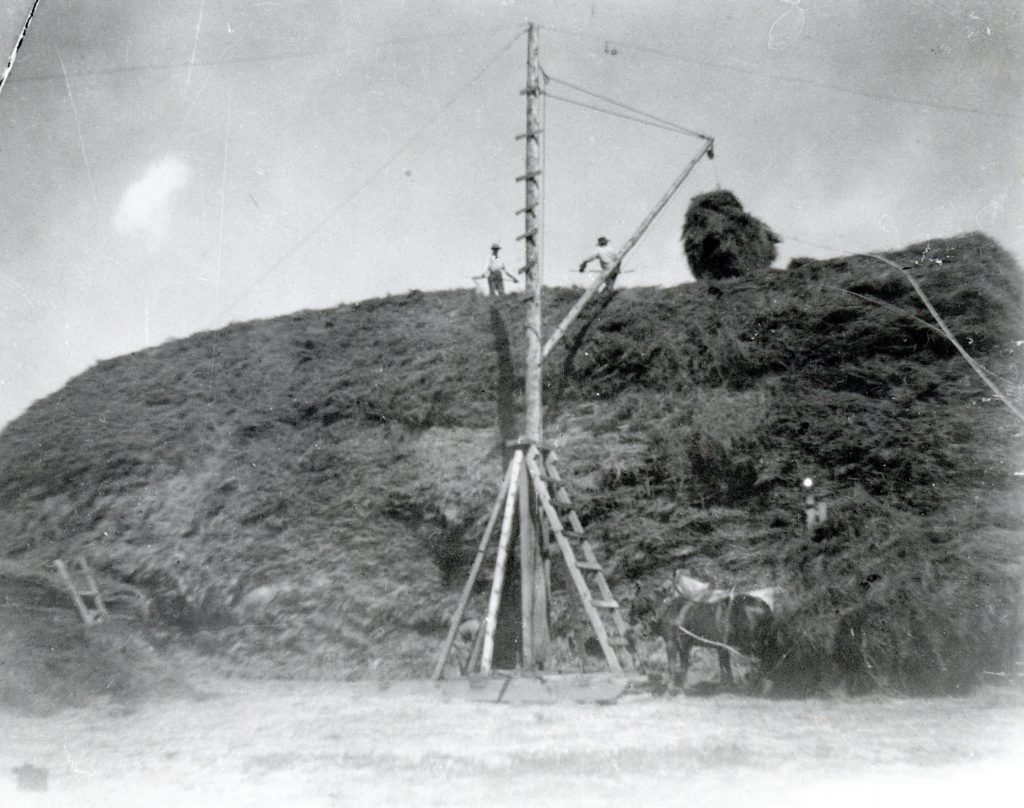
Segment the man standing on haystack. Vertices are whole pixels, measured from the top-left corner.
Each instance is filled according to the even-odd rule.
[[[500,245],[494,242],[491,246],[492,255],[489,260],[487,268],[487,276],[489,296],[504,296],[504,282],[503,274],[509,278],[514,284],[519,282],[512,274],[508,272],[503,260],[499,257]]]
[[[595,260],[599,261],[602,273],[612,270],[606,279],[606,290],[611,291],[619,271],[620,258],[618,252],[609,245],[608,239],[602,236],[597,239],[598,248],[596,252],[585,259],[579,266],[579,272],[584,272],[588,264]]]

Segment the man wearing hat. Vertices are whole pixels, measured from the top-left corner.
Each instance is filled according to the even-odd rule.
[[[619,253],[609,245],[608,239],[602,236],[597,239],[598,248],[596,252],[585,259],[579,266],[579,272],[583,272],[591,261],[597,260],[600,264],[602,273],[613,270],[609,275],[606,282],[606,288],[611,290],[619,269]]]
[[[517,279],[507,271],[505,264],[499,256],[500,245],[494,242],[491,246],[492,255],[489,260],[487,268],[487,276],[489,296],[500,296],[504,295],[503,272],[513,283],[518,283]]]

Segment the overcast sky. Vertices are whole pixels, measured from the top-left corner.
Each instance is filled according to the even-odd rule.
[[[671,285],[691,279],[677,241],[688,198],[722,185],[783,236],[778,266],[794,255],[826,256],[845,250],[896,248],[915,241],[983,228],[1020,257],[1024,255],[1022,97],[1024,28],[1020,3],[944,0],[535,0],[42,0],[0,101],[0,425],[99,360],[227,324],[414,289],[471,288],[497,239],[511,267],[521,266],[522,144],[526,42],[521,29],[528,18],[540,25],[541,60],[547,74],[716,137],[716,160],[703,161],[627,262],[626,284]],[[545,281],[552,286],[576,282],[575,267],[602,234],[621,244],[700,145],[693,138],[547,99],[544,176]],[[5,0],[0,11],[0,62],[5,62],[33,0]],[[553,83],[550,91],[582,97]]]

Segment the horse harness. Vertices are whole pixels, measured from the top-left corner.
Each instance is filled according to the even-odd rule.
[[[676,630],[703,644],[720,648],[738,656],[745,657],[749,656],[728,644],[731,615],[735,599],[735,586],[729,593],[724,629],[724,640],[720,642],[703,637],[685,628],[683,624],[691,608],[699,603],[708,603],[712,601],[698,601],[688,600],[681,610],[675,623]]]

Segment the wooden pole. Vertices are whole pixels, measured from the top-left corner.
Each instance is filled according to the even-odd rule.
[[[541,363],[547,357],[588,303],[612,274],[618,271],[619,265],[628,252],[633,248],[701,159],[713,150],[714,141],[708,139],[701,150],[688,164],[683,172],[671,185],[619,251],[618,262],[615,266],[601,273],[591,286],[583,293],[545,343],[541,355]]]
[[[539,235],[540,177],[541,98],[542,94],[538,30],[531,22],[528,27],[526,102],[524,236],[525,250],[525,289],[528,301],[525,328],[526,349],[524,374],[525,412],[525,439],[532,446],[538,446],[543,440],[542,364],[542,300],[543,268],[538,246]],[[546,633],[547,592],[539,592],[538,569],[543,572],[539,542],[540,532],[539,515],[533,505],[529,476],[524,472],[521,481],[518,530],[520,557],[522,664],[527,670],[543,662],[548,642]]]
[[[455,637],[484,559],[489,542],[502,504],[505,500],[510,482],[511,464],[509,465],[490,513],[475,557],[455,611],[451,619],[450,627],[430,679],[435,681],[440,679],[454,643]]]
[[[524,457],[523,486],[523,496],[528,507],[522,510],[521,536],[529,535],[529,552],[524,554],[524,564],[529,559],[530,573],[522,581],[524,651],[523,656],[524,667],[535,669],[547,667],[550,644],[550,558],[546,522],[542,517],[538,500],[539,496],[527,470]],[[534,445],[528,451],[528,455],[540,455],[540,449]],[[526,530],[522,528],[528,522]],[[528,614],[526,607],[529,602]]]
[[[533,668],[536,663],[534,651],[534,622],[535,596],[534,587],[537,558],[539,554],[538,539],[532,511],[532,498],[528,475],[521,473],[519,482],[518,507],[519,511],[518,530],[520,555],[522,666],[527,669]]]
[[[535,598],[534,611],[534,655],[537,666],[543,669],[548,669],[551,646],[550,602],[551,584],[551,539],[549,526],[544,519],[540,519],[540,530],[539,545],[541,549],[541,557],[534,583]],[[539,514],[539,504],[535,501],[535,506]]]
[[[484,640],[480,670],[481,674],[490,674],[494,648],[494,634],[497,624],[498,611],[504,580],[505,568],[512,528],[512,523],[519,486],[519,479],[523,458],[523,449],[517,449],[511,461],[508,475],[509,485],[504,505],[504,510],[494,575],[484,627]]]
[[[541,395],[542,375],[541,331],[542,325],[542,269],[537,243],[539,230],[537,226],[539,205],[540,139],[541,134],[540,107],[541,92],[538,35],[536,26],[530,22],[528,28],[527,47],[526,128],[524,233],[525,251],[525,290],[529,302],[526,319],[525,401],[526,405],[525,434],[528,441],[536,444],[542,441],[542,399]]]

